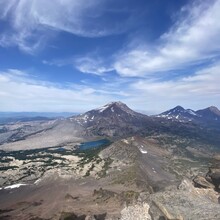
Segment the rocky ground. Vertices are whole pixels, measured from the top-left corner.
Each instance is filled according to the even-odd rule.
[[[7,130],[0,134],[0,138],[1,150],[11,151],[22,150],[27,150],[52,147],[59,146],[67,144],[75,144],[87,140],[83,136],[83,132],[81,127],[69,121],[55,120],[56,121],[42,122],[38,122],[20,123],[19,125],[13,124],[4,126]],[[19,128],[14,126],[20,126]],[[2,145],[1,143],[2,140]]]
[[[66,178],[66,177],[78,179],[88,176],[91,176],[95,178],[99,178],[104,175],[109,163],[111,162],[109,158],[101,158],[98,154],[99,150],[94,150],[83,152],[77,152],[77,145],[69,145],[62,147],[57,147],[41,149],[30,150],[9,152],[0,151],[1,160],[0,158],[0,187],[15,184],[19,182],[32,183],[45,176],[50,175],[56,174],[62,177]]]
[[[136,136],[116,141],[107,147],[85,152],[77,152],[75,146],[70,144],[66,146],[25,151],[9,152],[1,151],[1,166],[0,214],[0,219],[110,219],[132,220],[137,219],[153,219],[157,220],[168,219],[219,219],[219,178],[220,174],[218,162],[219,158],[218,154],[213,155],[203,150],[199,150],[200,144],[187,140],[165,135],[153,135],[145,138]]]

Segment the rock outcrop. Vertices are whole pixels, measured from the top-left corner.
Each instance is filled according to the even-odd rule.
[[[144,204],[138,204],[131,206],[125,207],[121,212],[121,216],[120,220],[151,220],[151,217],[149,213],[149,205],[146,203],[142,203]]]
[[[209,219],[216,220],[220,219],[220,211],[218,202],[218,198],[219,194],[215,190],[211,189],[199,188],[195,188],[190,180],[184,179],[178,188],[179,189],[172,188],[172,189],[150,195],[148,199],[147,199],[150,206],[150,212],[154,219],[169,219],[181,220],[185,219],[196,220],[200,219],[201,220],[205,220]]]
[[[208,182],[204,177],[200,176],[196,176],[193,180],[195,187],[202,188],[207,188],[214,189],[215,187],[212,183]]]
[[[218,192],[220,192],[220,167],[212,167],[208,169],[210,170],[209,171],[206,176],[206,179],[213,184]]]

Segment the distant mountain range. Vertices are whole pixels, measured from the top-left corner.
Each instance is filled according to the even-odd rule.
[[[70,117],[70,116],[78,114],[79,113],[71,112],[0,112],[0,116],[1,118],[5,117],[3,118],[16,117]]]
[[[215,107],[210,107],[206,109],[196,111],[178,106],[161,114],[153,116],[148,116],[132,110],[125,104],[121,102],[112,102],[100,107],[89,111],[83,114],[73,116],[65,118],[43,118],[39,117],[35,118],[29,117],[11,122],[11,124],[1,123],[0,130],[0,144],[9,143],[14,143],[9,145],[13,149],[17,147],[17,140],[22,147],[23,148],[34,148],[39,146],[39,139],[41,142],[40,147],[47,147],[59,145],[60,146],[66,143],[72,142],[75,140],[93,139],[99,137],[106,137],[115,140],[132,136],[143,136],[143,137],[162,134],[165,135],[172,135],[172,136],[199,140],[203,143],[211,144],[214,146],[219,146],[220,140],[219,131],[220,133],[220,111]]]
[[[0,112],[0,122],[32,121],[36,120],[45,120],[57,118],[68,118],[78,122],[78,124],[89,126],[89,125],[100,124],[108,122],[110,124],[116,124],[126,122],[133,124],[141,125],[151,118],[162,118],[175,121],[184,122],[188,122],[192,121],[197,122],[212,122],[214,121],[220,123],[220,110],[216,107],[212,106],[207,108],[195,111],[191,109],[186,109],[181,106],[177,106],[174,108],[157,115],[149,116],[136,112],[132,110],[125,104],[119,101],[120,102],[111,102],[99,108],[91,110],[83,114],[78,115],[78,113],[66,112],[61,112],[57,113],[53,112]]]
[[[190,121],[202,123],[216,123],[220,124],[220,110],[216,107],[212,106],[201,110],[195,111],[191,109],[184,109],[184,108],[180,106],[176,106],[175,108],[169,110],[162,113],[158,115],[155,116],[159,118],[164,118],[168,119],[182,122],[186,122]]]
[[[78,113],[66,112],[61,112],[57,113],[53,112],[0,112],[0,123],[19,122],[35,121],[46,120],[63,117],[69,117],[73,115],[75,115]]]
[[[67,119],[73,123],[75,123],[79,126],[83,127],[87,135],[93,135],[113,137],[123,137],[136,134],[137,135],[150,135],[156,133],[167,133],[180,135],[182,136],[187,135],[191,137],[196,136],[206,137],[216,133],[216,128],[219,132],[220,126],[220,118],[219,109],[212,107],[202,110],[196,111],[189,109],[185,109],[180,106],[174,108],[161,114],[154,116],[149,116],[136,112],[131,109],[125,104],[121,102],[111,102],[99,108],[92,110],[80,115],[71,117]],[[206,133],[207,129],[203,129],[204,127],[209,128],[210,134]],[[210,131],[210,129],[215,129],[215,131]]]

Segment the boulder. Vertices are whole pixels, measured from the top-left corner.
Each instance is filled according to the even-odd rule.
[[[220,168],[216,168],[213,167],[209,168],[209,171],[206,176],[206,179],[214,185],[217,191],[220,191]]]
[[[169,190],[157,192],[157,193],[150,194],[147,200],[150,207],[149,211],[153,219],[182,220],[206,220],[210,219],[215,220],[220,220],[220,212],[218,200],[219,195],[214,189],[196,188],[193,185],[192,181],[188,180],[189,179],[184,179],[178,188],[173,188]]]
[[[204,188],[208,189],[206,188],[214,189],[215,187],[214,185],[206,180],[207,179],[201,176],[196,176],[193,180],[195,187],[202,188]]]
[[[120,220],[151,220],[151,217],[149,213],[149,205],[146,203],[142,203],[144,204],[138,204],[131,206],[125,207],[121,212],[121,216]]]

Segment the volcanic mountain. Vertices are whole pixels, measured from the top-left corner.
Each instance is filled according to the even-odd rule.
[[[87,129],[87,133],[92,133],[97,135],[116,136],[121,136],[126,135],[133,134],[137,132],[141,132],[144,128],[153,126],[154,122],[152,118],[148,116],[136,112],[132,110],[125,104],[121,102],[111,102],[101,107],[87,112],[78,116],[73,117],[69,118],[72,122],[75,122]]]
[[[189,109],[184,109],[183,107],[179,106],[164,112],[156,116],[156,117],[161,118],[171,119],[175,121],[186,122],[191,121],[199,123],[209,123],[207,124],[219,123],[220,119],[220,110],[216,107],[212,106],[201,110],[196,111]]]
[[[156,116],[158,117],[170,119],[181,121],[190,121],[198,119],[198,117],[200,117],[201,116],[194,111],[195,110],[188,109],[184,109],[184,108],[180,106],[176,106],[175,108],[169,110],[162,113]]]
[[[216,107],[212,106],[201,110],[196,111],[196,115],[197,114],[204,118],[208,120],[220,120],[220,110]]]
[[[156,116],[152,117],[136,112],[131,109],[125,104],[121,102],[111,102],[103,106],[89,111],[83,114],[66,118],[51,120],[21,122],[12,124],[3,125],[1,129],[0,140],[1,149],[30,149],[52,147],[57,146],[61,146],[72,143],[73,146],[76,143],[100,137],[108,137],[114,139],[118,139],[136,135],[141,136],[145,136],[161,134],[177,135],[182,137],[199,138],[208,142],[216,144],[220,139],[219,137],[220,125],[219,109],[212,107],[203,110],[195,111],[189,109],[185,109],[179,106]]]

